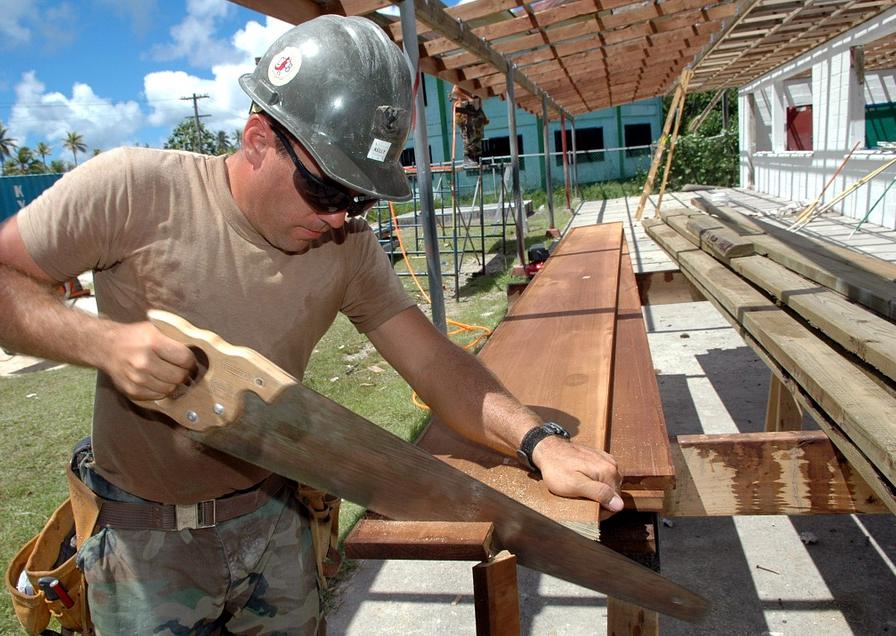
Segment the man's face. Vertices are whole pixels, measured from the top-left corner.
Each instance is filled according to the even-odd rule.
[[[256,228],[269,243],[286,252],[302,252],[307,250],[313,242],[332,229],[337,229],[343,226],[346,220],[346,210],[320,210],[309,197],[303,196],[303,190],[296,185],[296,167],[291,157],[277,146],[282,143],[268,124],[270,130],[268,147],[265,159],[265,171],[257,208],[251,220]],[[309,154],[294,140],[286,139],[294,153],[305,169],[315,177],[323,179],[324,175]]]

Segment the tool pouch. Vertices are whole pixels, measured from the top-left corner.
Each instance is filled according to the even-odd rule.
[[[304,510],[309,516],[313,547],[317,568],[318,582],[322,590],[327,587],[327,579],[334,577],[337,573],[342,561],[342,557],[338,550],[339,518],[340,498],[305,485],[300,484],[298,488],[298,498]]]
[[[93,634],[87,607],[85,586],[82,572],[77,568],[75,554],[58,564],[60,549],[73,536],[74,524],[71,501],[67,499],[53,514],[43,529],[20,550],[7,569],[5,580],[6,586],[12,598],[15,613],[27,634],[36,635],[46,628],[52,616],[56,618],[63,628],[86,634]],[[39,587],[39,580],[43,577],[50,577],[58,580],[73,602],[72,607],[67,608],[61,600],[50,600]],[[17,584],[23,570],[36,592],[29,595],[18,590]]]

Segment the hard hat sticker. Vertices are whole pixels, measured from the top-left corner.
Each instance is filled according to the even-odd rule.
[[[374,139],[367,154],[367,158],[380,162],[384,161],[391,146],[391,142],[375,138]]]
[[[300,50],[295,47],[286,47],[280,53],[276,54],[271,58],[268,69],[268,80],[275,86],[281,86],[292,80],[298,72],[301,65],[302,57]]]

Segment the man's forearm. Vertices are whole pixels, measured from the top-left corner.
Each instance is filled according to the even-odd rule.
[[[538,416],[515,399],[479,360],[453,345],[451,351],[443,351],[438,360],[439,376],[452,379],[446,383],[433,375],[418,392],[438,416],[447,424],[466,437],[508,455],[514,455],[524,434],[533,427],[541,423]]]
[[[103,324],[108,322],[65,304],[50,284],[42,283],[8,266],[0,265],[0,315],[4,316],[0,322],[0,344],[11,350],[28,355],[84,366],[98,367],[103,357],[100,344],[107,329]]]

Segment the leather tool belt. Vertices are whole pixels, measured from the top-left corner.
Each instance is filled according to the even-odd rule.
[[[211,528],[217,524],[253,512],[262,506],[280,491],[286,483],[286,479],[273,473],[252,490],[205,501],[196,504],[184,505],[121,502],[103,499],[96,525],[97,529],[105,527],[130,530],[142,530],[146,529],[172,531],[191,529]]]

